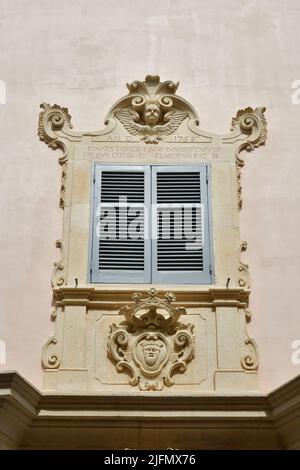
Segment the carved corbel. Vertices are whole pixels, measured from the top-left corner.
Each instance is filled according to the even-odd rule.
[[[134,305],[122,307],[119,314],[124,316],[126,320],[117,325],[112,323],[108,340],[108,356],[115,364],[117,372],[126,372],[130,375],[129,384],[133,386],[139,385],[140,390],[161,390],[163,385],[170,386],[174,383],[173,374],[178,373],[183,373],[194,356],[194,340],[193,331],[194,325],[178,323],[179,317],[186,313],[184,308],[172,306],[172,302],[176,300],[174,294],[170,293],[165,294],[165,299],[156,298],[156,290],[151,288],[149,297],[143,299],[141,294],[133,294]]]
[[[245,137],[242,142],[238,146],[236,152],[236,162],[237,184],[238,206],[240,210],[242,206],[241,169],[244,165],[244,160],[239,154],[244,150],[251,152],[254,148],[265,144],[267,133],[267,126],[265,116],[264,118],[265,107],[259,107],[255,109],[248,107],[246,109],[238,111],[236,117],[232,119],[232,125],[231,130],[237,132],[239,137]]]

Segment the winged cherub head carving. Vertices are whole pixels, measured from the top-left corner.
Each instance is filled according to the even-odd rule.
[[[157,144],[163,137],[174,133],[183,120],[188,116],[190,111],[194,114],[194,112],[186,102],[176,95],[178,85],[171,81],[161,82],[158,76],[147,76],[144,82],[136,81],[127,85],[129,91],[129,95],[117,103],[118,107],[114,111],[114,115],[122,124],[129,133],[133,135],[138,136],[147,143]]]

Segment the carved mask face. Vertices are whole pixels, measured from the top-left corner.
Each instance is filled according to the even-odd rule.
[[[151,367],[152,366],[155,364],[158,358],[160,351],[160,347],[154,344],[150,344],[145,346],[144,346],[143,350],[144,356],[145,361],[147,365]]]
[[[147,104],[143,113],[143,115],[144,121],[146,125],[156,125],[159,120],[161,113],[158,105],[154,104]]]

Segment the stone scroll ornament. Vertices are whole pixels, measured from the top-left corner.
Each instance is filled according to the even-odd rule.
[[[195,143],[200,136],[209,145],[213,140],[212,134],[202,131],[199,127],[199,118],[197,113],[190,103],[176,94],[179,84],[169,80],[161,82],[159,75],[147,75],[144,81],[137,80],[127,84],[128,94],[117,101],[110,109],[105,120],[106,128],[95,132],[75,132],[73,128],[68,108],[45,103],[41,104],[42,110],[39,117],[38,130],[39,138],[47,144],[52,149],[61,149],[64,153],[59,159],[62,169],[62,176],[60,200],[60,207],[64,209],[68,167],[69,151],[72,145],[82,142],[83,138],[91,138],[95,141],[108,141],[107,137],[111,134],[119,123],[134,141],[142,141],[148,144],[157,144],[161,141],[168,142],[171,135],[176,134],[183,123],[187,124],[187,136]],[[222,142],[227,147],[230,143],[235,147],[238,206],[241,210],[242,204],[241,169],[244,165],[244,160],[241,154],[244,150],[249,152],[264,144],[267,136],[267,126],[264,114],[267,108],[263,107],[254,108],[248,107],[238,111],[236,115],[232,120],[230,134],[222,136]]]
[[[123,107],[115,111],[115,116],[123,125],[130,134],[138,136],[147,143],[156,144],[165,136],[170,135],[175,132],[178,127],[189,114],[188,109],[182,110],[183,100],[175,95],[177,89],[179,84],[171,81],[160,82],[159,76],[153,76],[147,75],[144,81],[135,81],[127,85],[129,94],[125,101],[129,102],[126,108]]]
[[[164,385],[171,386],[174,382],[173,376],[177,373],[182,373],[186,371],[188,364],[194,357],[194,339],[193,332],[194,324],[183,324],[178,321],[181,315],[187,314],[183,307],[176,307],[171,304],[176,299],[173,293],[165,293],[165,299],[156,298],[156,289],[150,289],[148,297],[143,299],[141,294],[133,294],[134,305],[121,308],[119,314],[124,316],[126,320],[117,325],[112,323],[108,340],[108,356],[115,364],[117,372],[124,372],[130,375],[129,383],[133,386],[139,386],[140,390],[161,390]]]
[[[250,107],[238,111],[235,118],[232,119],[232,125],[231,130],[237,139],[241,136],[246,136],[246,139],[239,144],[236,151],[236,166],[237,184],[238,208],[241,209],[243,201],[242,198],[241,173],[241,169],[244,165],[244,160],[241,156],[241,152],[245,150],[248,152],[253,151],[255,148],[265,144],[267,133],[267,125],[264,113],[267,109],[264,107],[259,107],[254,109]]]

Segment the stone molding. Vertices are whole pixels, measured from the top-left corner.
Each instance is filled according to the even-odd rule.
[[[136,284],[134,288],[130,285],[121,284],[117,286],[113,284],[110,285],[106,284],[102,286],[98,285],[97,287],[87,286],[80,286],[76,287],[66,286],[58,287],[53,289],[54,298],[57,306],[67,305],[82,305],[94,307],[120,308],[128,303],[128,299],[136,293],[143,293],[154,286],[150,284],[146,285],[141,285],[140,290]],[[239,308],[245,308],[248,306],[250,291],[243,288],[225,288],[213,286],[196,286],[173,285],[172,289],[176,296],[176,302],[184,303],[186,307],[198,307],[235,306]],[[159,285],[160,294],[164,295],[169,292],[168,286]]]
[[[126,447],[126,435],[132,441],[129,433],[122,433],[125,438],[115,442],[111,439],[120,426],[131,431],[137,440],[135,448],[147,448],[151,441],[146,440],[139,446],[137,430],[146,430],[154,427],[155,432],[161,435],[158,448],[165,448],[172,444],[173,448],[178,448],[178,432],[184,442],[184,430],[188,425],[190,446],[181,448],[202,449],[222,448],[231,449],[300,449],[300,375],[268,394],[188,394],[176,396],[160,392],[153,394],[140,392],[107,394],[49,394],[40,392],[16,372],[0,372],[0,442],[3,448],[87,448],[117,448],[118,443]],[[209,437],[212,424],[214,429],[214,439],[205,440],[204,436]],[[59,431],[62,427],[66,439],[61,440]],[[95,419],[102,421],[95,429]],[[83,441],[82,428],[87,436]],[[169,430],[164,435],[164,429]]]

